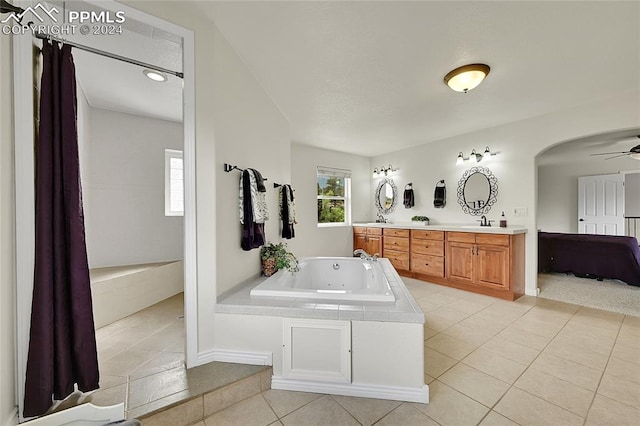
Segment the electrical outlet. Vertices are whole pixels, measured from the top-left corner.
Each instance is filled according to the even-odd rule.
[[[528,209],[524,207],[520,207],[522,208],[514,208],[513,212],[514,216],[527,216],[528,214]]]

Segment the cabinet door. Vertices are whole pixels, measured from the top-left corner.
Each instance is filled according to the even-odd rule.
[[[354,250],[358,249],[362,249],[366,251],[367,251],[367,240],[366,235],[360,234],[354,234],[354,239],[353,248]]]
[[[382,255],[382,238],[381,236],[373,235],[367,235],[367,248],[364,250],[368,253],[372,255],[376,254],[381,255]]]
[[[500,289],[509,289],[509,247],[492,245],[477,245],[474,268],[475,278],[475,282],[480,285]]]
[[[473,267],[474,249],[475,245],[470,243],[452,242],[448,242],[447,245],[446,260],[447,278],[472,283],[473,281]]]
[[[300,318],[283,318],[283,357],[282,374],[284,378],[306,380],[315,380],[347,383],[351,383],[351,321],[304,319]]]

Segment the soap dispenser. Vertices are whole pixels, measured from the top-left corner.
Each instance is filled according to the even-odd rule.
[[[503,210],[500,220],[500,227],[502,228],[506,228],[507,226],[507,222],[504,211]]]

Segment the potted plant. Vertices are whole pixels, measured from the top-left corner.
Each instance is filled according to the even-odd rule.
[[[261,251],[262,269],[265,276],[270,276],[280,269],[286,268],[292,271],[296,270],[297,266],[297,260],[293,253],[287,251],[286,244],[282,243],[275,244],[270,243],[261,247]]]
[[[424,222],[425,225],[429,225],[429,218],[425,216],[418,216],[416,215],[411,218],[412,221],[419,221]]]

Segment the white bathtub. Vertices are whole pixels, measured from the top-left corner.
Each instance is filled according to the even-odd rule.
[[[184,287],[183,261],[166,262],[97,268],[90,269],[90,276],[95,328],[99,328],[121,319],[183,291]]]
[[[291,297],[289,298],[336,300],[341,301],[356,301],[395,302],[395,297],[389,283],[378,262],[370,261],[365,261],[359,258],[339,257],[318,257],[302,259],[299,264],[299,272],[292,272],[282,270],[273,275],[250,291],[250,296]]]

